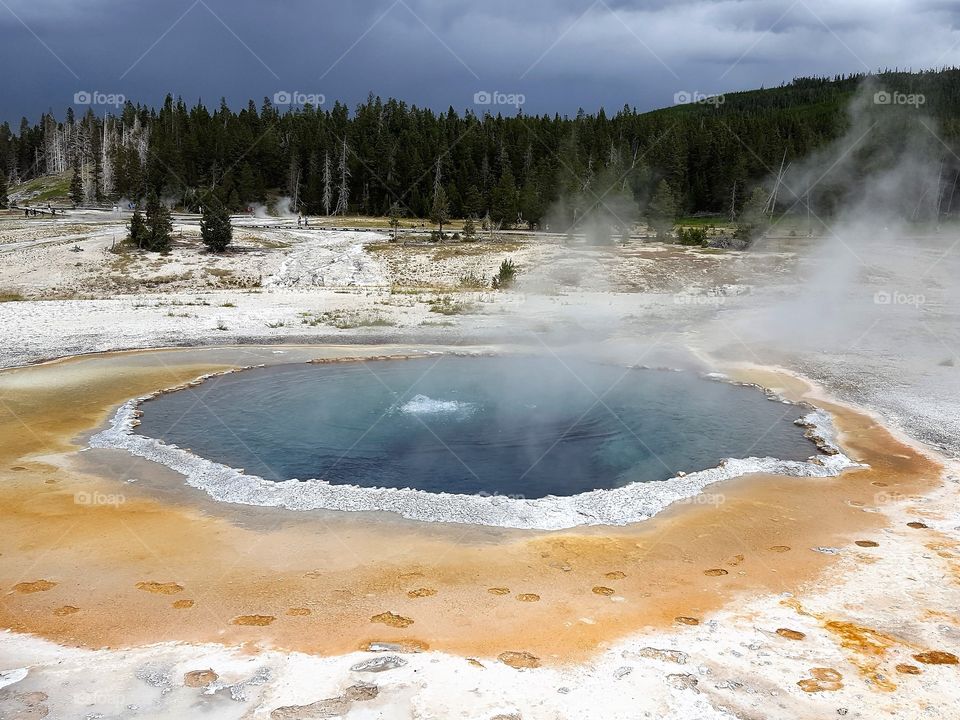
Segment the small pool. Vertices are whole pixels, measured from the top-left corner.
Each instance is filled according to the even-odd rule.
[[[704,379],[694,373],[638,369],[556,357],[467,357],[443,355],[415,359],[278,366],[214,377],[197,386],[159,396],[144,403],[138,433],[176,445],[202,457],[271,481],[321,479],[335,485],[412,489],[468,495],[503,495],[524,498],[563,496],[659,480],[716,466],[723,458],[768,457],[802,461],[817,452],[794,422],[808,411],[802,407],[769,400],[761,390]]]

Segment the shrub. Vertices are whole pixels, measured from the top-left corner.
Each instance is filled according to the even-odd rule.
[[[707,246],[707,233],[705,229],[701,227],[695,227],[693,228],[679,228],[677,231],[677,239],[679,244],[687,246]]]
[[[515,281],[517,270],[512,260],[508,258],[504,260],[501,264],[498,274],[493,277],[492,282],[493,289],[506,289],[512,286]]]

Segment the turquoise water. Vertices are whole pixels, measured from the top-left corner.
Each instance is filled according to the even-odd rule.
[[[726,457],[770,456],[790,460],[803,460],[817,452],[793,421],[806,413],[803,408],[771,401],[758,390],[703,379],[692,373],[634,369],[558,358],[437,356],[420,359],[261,368],[213,378],[197,386],[146,401],[139,433],[188,449],[203,457],[272,480],[320,478],[332,483],[468,494],[496,494],[532,498],[614,488],[631,482],[659,480],[715,466]]]

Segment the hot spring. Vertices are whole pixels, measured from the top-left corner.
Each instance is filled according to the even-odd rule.
[[[517,499],[561,498],[663,480],[714,467],[726,458],[770,458],[802,462],[817,451],[794,421],[810,411],[799,406],[772,401],[760,390],[702,378],[694,373],[638,369],[569,359],[497,356],[467,357],[445,355],[399,360],[274,366],[214,377],[196,386],[158,396],[143,403],[139,443],[158,440],[209,461],[280,486],[286,481],[314,479],[332,487],[408,489],[430,493]],[[220,494],[227,493],[228,480],[220,480]]]

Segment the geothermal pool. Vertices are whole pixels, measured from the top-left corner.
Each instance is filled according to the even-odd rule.
[[[772,401],[757,389],[704,379],[694,373],[640,369],[558,358],[434,356],[414,359],[266,367],[214,377],[197,386],[159,396],[143,403],[139,434],[187,449],[195,455],[270,481],[321,479],[331,484],[376,488],[409,488],[427,492],[466,495],[502,495],[532,499],[612,489],[714,467],[725,458],[767,457],[800,461],[817,452],[794,421],[809,412],[803,407]]]

